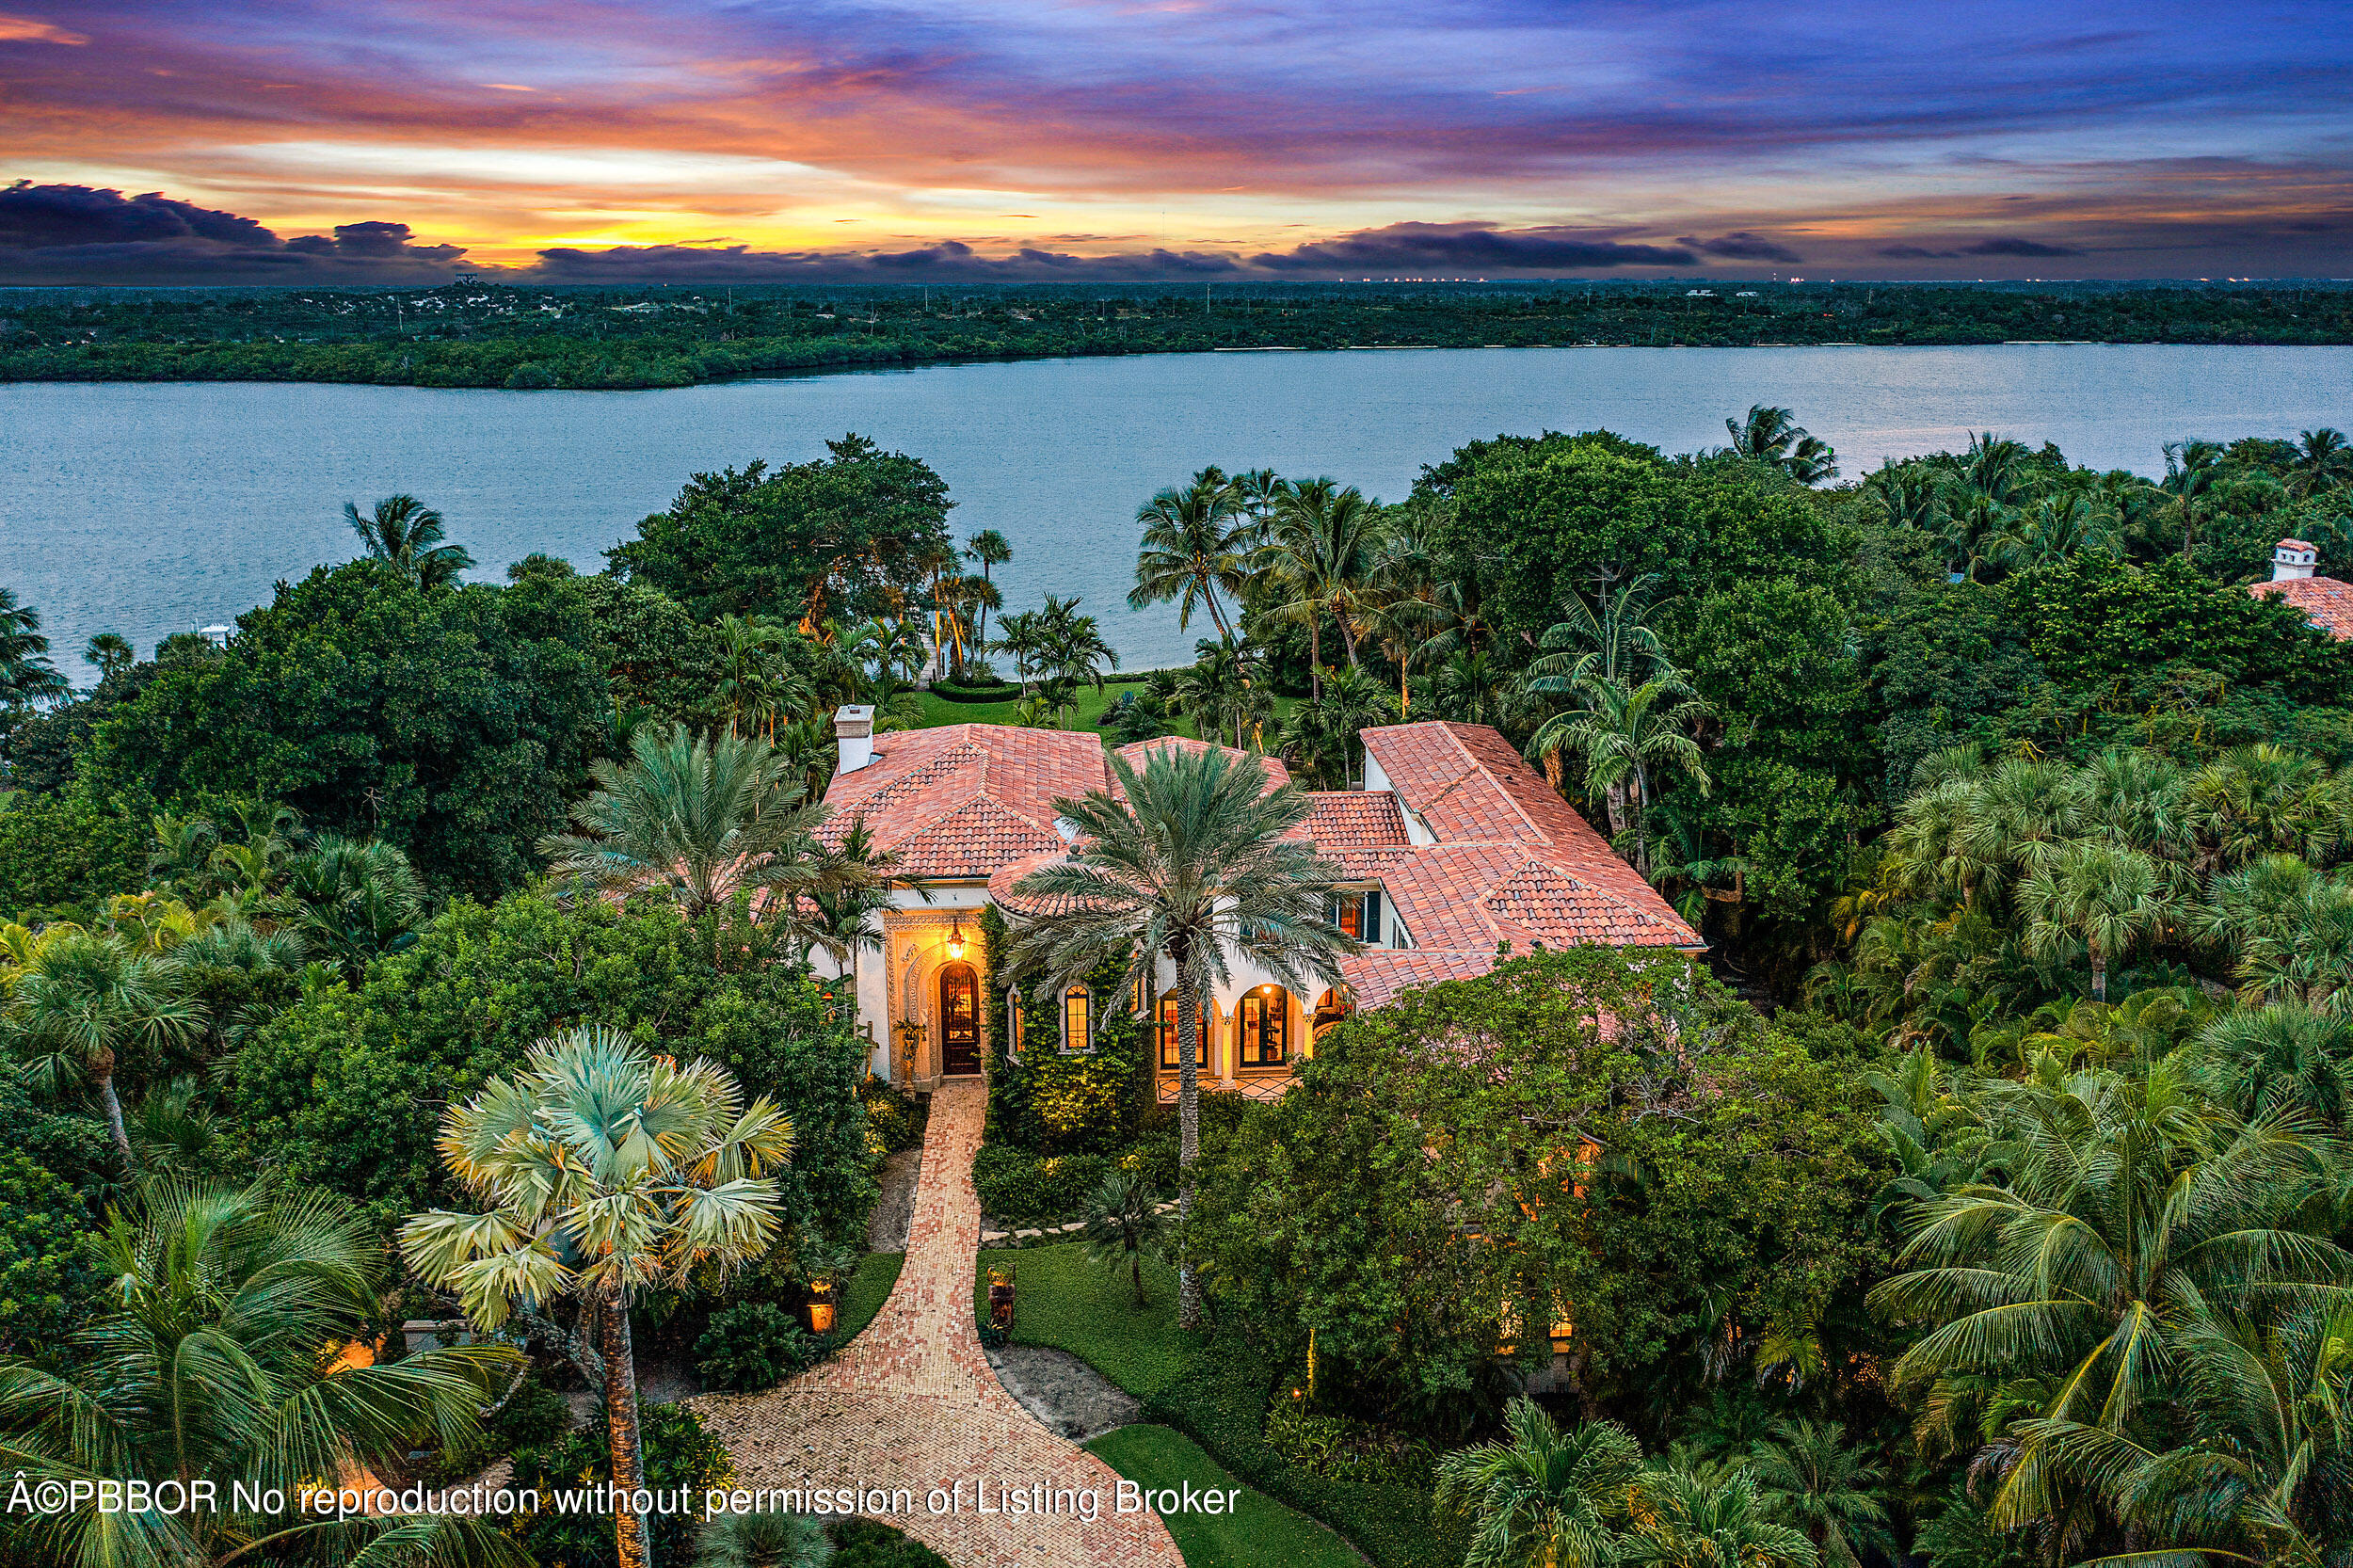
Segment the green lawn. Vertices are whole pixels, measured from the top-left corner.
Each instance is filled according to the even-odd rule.
[[[870,1253],[861,1257],[852,1277],[843,1286],[839,1303],[835,1336],[837,1348],[849,1342],[872,1321],[888,1297],[904,1264],[904,1253]]]
[[[1289,1568],[1358,1568],[1365,1560],[1330,1530],[1258,1492],[1241,1486],[1236,1512],[1228,1514],[1173,1512],[1161,1517],[1189,1568],[1246,1568],[1277,1563]],[[1139,1424],[1114,1430],[1084,1445],[1121,1475],[1149,1488],[1236,1489],[1240,1484],[1193,1441],[1167,1427]]]
[[[1147,1304],[1137,1308],[1125,1269],[1117,1276],[1087,1263],[1083,1243],[1072,1242],[1042,1247],[981,1251],[976,1264],[975,1318],[985,1322],[987,1272],[991,1263],[1018,1270],[1014,1340],[1059,1349],[1079,1356],[1128,1391],[1144,1399],[1162,1391],[1183,1374],[1197,1350],[1176,1326],[1177,1288],[1175,1271],[1156,1259],[1144,1262]]]

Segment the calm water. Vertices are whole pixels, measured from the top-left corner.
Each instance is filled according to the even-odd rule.
[[[1473,437],[1605,425],[1674,453],[1723,442],[1723,419],[1758,401],[1785,405],[1836,447],[1850,476],[1893,456],[1960,447],[1974,428],[2061,446],[2072,460],[2159,472],[2163,440],[2353,426],[2353,349],[2039,345],[1956,349],[1589,349],[1229,354],[953,366],[779,379],[648,392],[521,392],[264,384],[0,385],[0,583],[43,612],[61,669],[79,682],[93,678],[78,650],[100,629],[130,635],[145,654],[164,633],[232,618],[287,579],[355,551],[339,508],[405,488],[439,506],[489,579],[535,550],[563,555],[587,570],[696,470],[818,456],[824,440],[851,429],[928,459],[952,487],[956,536],[999,527],[1016,549],[1000,576],[1009,608],[1032,607],[1044,591],[1080,594],[1134,668],[1185,661],[1203,623],[1180,635],[1172,610],[1127,611],[1137,504],[1206,463],[1332,476],[1391,499],[1406,493],[1418,469]]]

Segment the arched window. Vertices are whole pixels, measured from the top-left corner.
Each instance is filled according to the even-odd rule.
[[[1269,984],[1243,994],[1237,1010],[1239,1065],[1245,1068],[1283,1065],[1287,1061],[1290,997],[1282,987]]]
[[[1076,1052],[1091,1049],[1092,1041],[1091,997],[1084,985],[1073,984],[1064,992],[1062,1003],[1063,1041],[1062,1049]]]
[[[1010,1059],[1018,1061],[1024,1043],[1024,1022],[1020,988],[1016,985],[1009,990],[1006,1001],[1008,1053]]]
[[[1168,1072],[1180,1071],[1179,1052],[1178,999],[1173,989],[1161,997],[1158,1010],[1158,1049],[1160,1069]],[[1207,998],[1196,999],[1196,1019],[1197,1038],[1195,1059],[1197,1067],[1205,1073],[1210,1071],[1209,1011]]]

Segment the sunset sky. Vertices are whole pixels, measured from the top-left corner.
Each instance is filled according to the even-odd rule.
[[[736,0],[589,4],[513,0],[0,1],[0,282],[427,279],[462,265],[562,278],[1591,276],[2047,277],[2353,275],[2353,36],[2343,3],[1918,4],[1916,0],[1830,0],[1809,5],[1347,0]]]

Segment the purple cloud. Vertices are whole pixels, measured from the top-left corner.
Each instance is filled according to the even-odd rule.
[[[332,235],[306,235],[284,241],[256,220],[151,193],[125,198],[118,190],[20,181],[0,191],[0,282],[18,284],[224,282],[436,282],[447,280],[465,252],[460,246],[414,244],[406,223],[373,221],[337,226]]]

